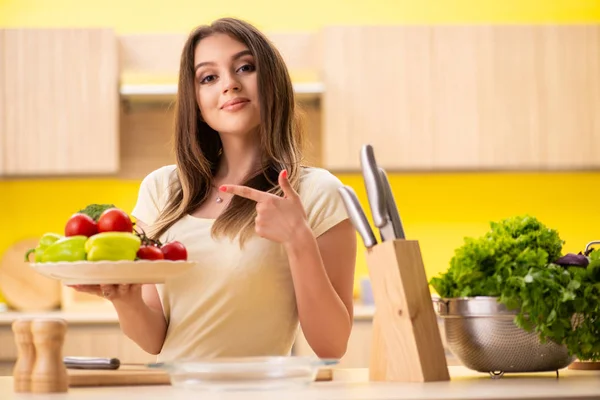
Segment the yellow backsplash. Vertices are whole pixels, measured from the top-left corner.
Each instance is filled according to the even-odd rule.
[[[449,1],[429,0],[314,0],[275,2],[271,0],[258,0],[252,1],[238,0],[203,2],[192,0],[177,0],[169,2],[149,2],[141,0],[107,0],[100,2],[91,2],[76,0],[62,0],[58,1],[36,0],[18,1],[0,1],[0,26],[18,27],[25,26],[45,27],[82,26],[111,26],[119,33],[161,32],[188,31],[197,24],[206,23],[223,16],[235,16],[244,18],[266,31],[281,31],[316,30],[327,25],[406,24],[507,23],[553,23],[596,22],[600,17],[600,2],[596,0],[458,0]]]
[[[445,270],[456,247],[461,245],[465,236],[479,236],[487,230],[489,221],[525,213],[533,214],[549,227],[557,229],[566,242],[564,251],[580,252],[589,241],[600,239],[600,211],[597,207],[597,201],[600,197],[600,173],[583,172],[579,173],[466,173],[390,174],[390,179],[408,239],[419,239],[428,277]],[[29,237],[37,237],[47,231],[61,231],[68,216],[90,203],[112,203],[130,212],[136,202],[139,180],[85,179],[0,181],[0,206],[4,211],[0,233],[0,255],[14,242]],[[371,217],[361,176],[357,174],[337,174],[341,180],[354,188],[369,218]],[[356,281],[368,273],[364,256],[364,248],[359,241],[356,272]]]

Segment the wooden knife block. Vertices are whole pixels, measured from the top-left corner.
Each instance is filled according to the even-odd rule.
[[[369,371],[370,381],[417,382],[446,381],[450,379],[445,354],[426,276],[418,241],[398,239],[380,243],[367,250],[366,256],[376,309],[373,321],[372,345]]]

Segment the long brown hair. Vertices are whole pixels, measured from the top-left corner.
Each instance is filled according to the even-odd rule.
[[[157,238],[167,231],[172,225],[187,214],[191,213],[207,200],[213,181],[222,147],[219,134],[202,120],[196,98],[194,63],[194,51],[200,40],[216,33],[226,34],[246,45],[255,58],[261,115],[260,138],[262,152],[261,169],[247,177],[243,184],[259,190],[281,195],[281,189],[278,185],[278,174],[283,169],[287,169],[289,181],[298,191],[301,156],[301,126],[290,77],[283,58],[267,37],[249,23],[233,18],[222,18],[209,25],[199,26],[191,32],[184,46],[181,56],[177,97],[174,142],[177,168],[170,185],[168,201],[151,230],[151,236]],[[229,205],[216,220],[212,228],[213,236],[227,236],[233,239],[239,234],[241,245],[254,234],[254,220],[256,216],[256,202],[235,195]]]

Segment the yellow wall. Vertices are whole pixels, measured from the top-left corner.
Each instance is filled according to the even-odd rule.
[[[186,31],[196,24],[208,22],[218,17],[234,15],[249,20],[264,30],[314,30],[324,25],[339,24],[368,24],[493,22],[504,23],[534,23],[596,22],[600,20],[600,1],[596,0],[385,0],[312,0],[293,1],[273,0],[238,0],[216,1],[178,0],[165,1],[147,0],[0,0],[0,26],[112,26],[120,33],[156,31]]]
[[[590,241],[600,239],[600,214],[597,205],[600,194],[600,173],[562,173],[544,174],[526,173],[464,174],[392,174],[390,178],[408,238],[420,241],[426,269],[429,276],[445,270],[455,248],[461,245],[464,237],[480,235],[488,228],[488,222],[516,214],[529,213],[536,216],[550,227],[558,229],[566,244],[564,250],[578,252]],[[60,231],[71,214],[90,203],[113,203],[126,210],[131,210],[135,204],[139,182],[101,179],[65,180],[0,181],[0,209],[4,210],[0,232],[0,255],[11,244],[20,239],[39,236],[47,231]],[[341,174],[340,179],[354,188],[370,218],[363,182],[361,176]],[[367,273],[362,243],[358,255],[357,280]]]
[[[297,2],[256,0],[251,2],[238,0],[224,2],[178,1],[165,2],[132,0],[79,1],[75,0],[0,0],[0,26],[111,26],[121,33],[160,31],[186,31],[195,25],[221,16],[232,15],[247,19],[266,31],[299,30],[314,30],[329,24],[460,23],[568,23],[600,21],[600,0],[563,0],[559,1],[527,0],[460,0],[450,1],[422,0],[306,0]],[[489,173],[459,174],[395,174],[390,177],[408,237],[420,241],[427,271],[430,276],[446,269],[455,248],[461,245],[464,236],[480,235],[487,229],[489,221],[527,212],[536,216],[549,226],[558,229],[566,243],[565,251],[580,251],[589,240],[600,239],[600,212],[596,206],[600,195],[600,173],[545,174]],[[73,212],[91,202],[111,202],[130,211],[135,202],[139,182],[99,179],[46,181],[42,180],[0,181],[0,207],[4,212],[0,225],[0,254],[16,240],[39,235],[46,231],[62,229],[64,222]],[[362,179],[356,175],[340,175],[341,180],[355,188],[363,205],[367,207]],[[357,279],[367,272],[361,247],[358,256]]]

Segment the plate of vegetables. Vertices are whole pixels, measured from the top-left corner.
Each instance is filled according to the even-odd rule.
[[[163,283],[170,278],[184,272],[195,264],[187,259],[187,250],[183,244],[177,241],[172,241],[165,243],[150,238],[142,231],[137,231],[130,217],[127,213],[111,204],[92,204],[72,215],[66,223],[63,234],[48,232],[40,237],[37,247],[26,251],[25,258],[32,268],[42,275],[59,280],[66,285],[103,284],[140,284]]]

